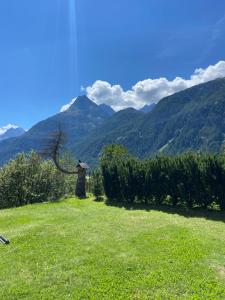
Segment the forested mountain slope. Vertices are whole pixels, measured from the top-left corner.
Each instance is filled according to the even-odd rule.
[[[32,150],[40,151],[45,147],[48,140],[52,133],[58,130],[59,127],[65,132],[68,140],[68,147],[70,147],[70,143],[73,143],[84,137],[92,130],[99,126],[114,113],[108,106],[99,106],[97,105],[85,96],[80,96],[67,111],[59,113],[45,120],[40,122],[34,126],[28,131],[20,137],[9,139],[0,143],[0,164],[2,164],[20,152],[28,152]]]
[[[189,150],[197,150],[211,152],[219,152],[223,148],[225,129],[225,79],[223,78],[201,84],[193,87],[165,98],[160,101],[150,113],[142,114],[129,110],[117,114],[107,121],[96,131],[91,132],[88,137],[78,144],[74,144],[74,151],[85,160],[95,161],[101,150],[102,146],[112,142],[124,144],[129,149],[132,154],[142,157],[148,157],[156,153],[174,154]]]
[[[68,138],[67,147],[74,153],[76,157],[86,161],[92,164],[96,163],[97,159],[101,152],[102,147],[111,143],[119,143],[125,145],[131,153],[140,157],[148,157],[157,153],[174,154],[189,150],[197,150],[211,152],[220,152],[223,147],[225,130],[225,79],[223,78],[198,85],[162,99],[150,112],[146,113],[130,108],[115,113],[111,108],[104,105],[97,105],[85,96],[78,97],[74,104],[66,111],[40,122],[20,137],[6,140],[0,143],[0,165],[11,158],[17,153],[23,151],[27,152],[32,149],[39,150],[43,148],[51,133],[57,130],[59,125],[66,134]]]

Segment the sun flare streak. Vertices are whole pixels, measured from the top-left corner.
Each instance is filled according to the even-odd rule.
[[[78,34],[77,15],[76,0],[70,0],[68,1],[69,9],[69,51],[70,71],[70,76],[72,85],[71,89],[74,90],[74,86],[75,87],[79,89],[78,84],[79,86],[78,79]]]

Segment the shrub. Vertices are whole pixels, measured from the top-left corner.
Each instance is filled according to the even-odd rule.
[[[19,206],[31,203],[56,200],[67,194],[71,194],[75,187],[75,176],[66,176],[57,170],[51,161],[44,161],[37,153],[33,152],[27,155],[21,154],[0,169],[0,208],[6,208]]]
[[[166,203],[174,206],[179,205],[183,205],[188,208],[197,207],[208,207],[216,204],[221,210],[225,210],[225,157],[221,155],[194,153],[191,152],[171,157],[161,156],[146,160],[141,160],[130,156],[122,146],[113,145],[104,149],[101,164],[105,194],[109,199],[114,201],[135,202],[160,205]]]
[[[103,189],[102,174],[100,170],[96,170],[93,174],[93,182],[92,191],[94,195],[95,196],[97,201],[101,200],[102,197],[104,192],[103,193]]]

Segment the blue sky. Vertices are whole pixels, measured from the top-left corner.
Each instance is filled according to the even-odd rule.
[[[137,107],[147,102],[151,94],[145,95],[141,99],[143,84],[156,85],[160,82],[143,81],[147,79],[155,79],[164,77],[171,81],[177,76],[188,80],[197,68],[207,69],[211,65],[215,65],[220,61],[225,60],[225,0],[219,0],[139,0],[12,0],[0,2],[0,127],[11,122],[28,128],[38,121],[58,112],[62,106],[81,93],[81,87],[89,87],[89,95],[97,102],[107,102],[118,109],[138,103]],[[128,98],[125,94],[131,90],[134,85],[139,97]],[[162,94],[162,86],[158,85],[161,92],[148,101],[157,101]],[[221,65],[212,72],[223,69],[225,65]],[[119,104],[124,100],[123,106]]]

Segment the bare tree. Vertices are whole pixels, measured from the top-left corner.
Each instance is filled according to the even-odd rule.
[[[75,192],[75,195],[81,198],[85,198],[86,196],[86,170],[89,168],[87,164],[80,161],[77,165],[73,165],[71,169],[68,169],[60,163],[60,151],[65,143],[66,142],[66,138],[64,133],[59,127],[58,131],[53,133],[50,138],[46,148],[43,153],[45,156],[50,157],[53,161],[58,170],[59,170],[64,173],[70,175],[77,175],[77,180]]]

